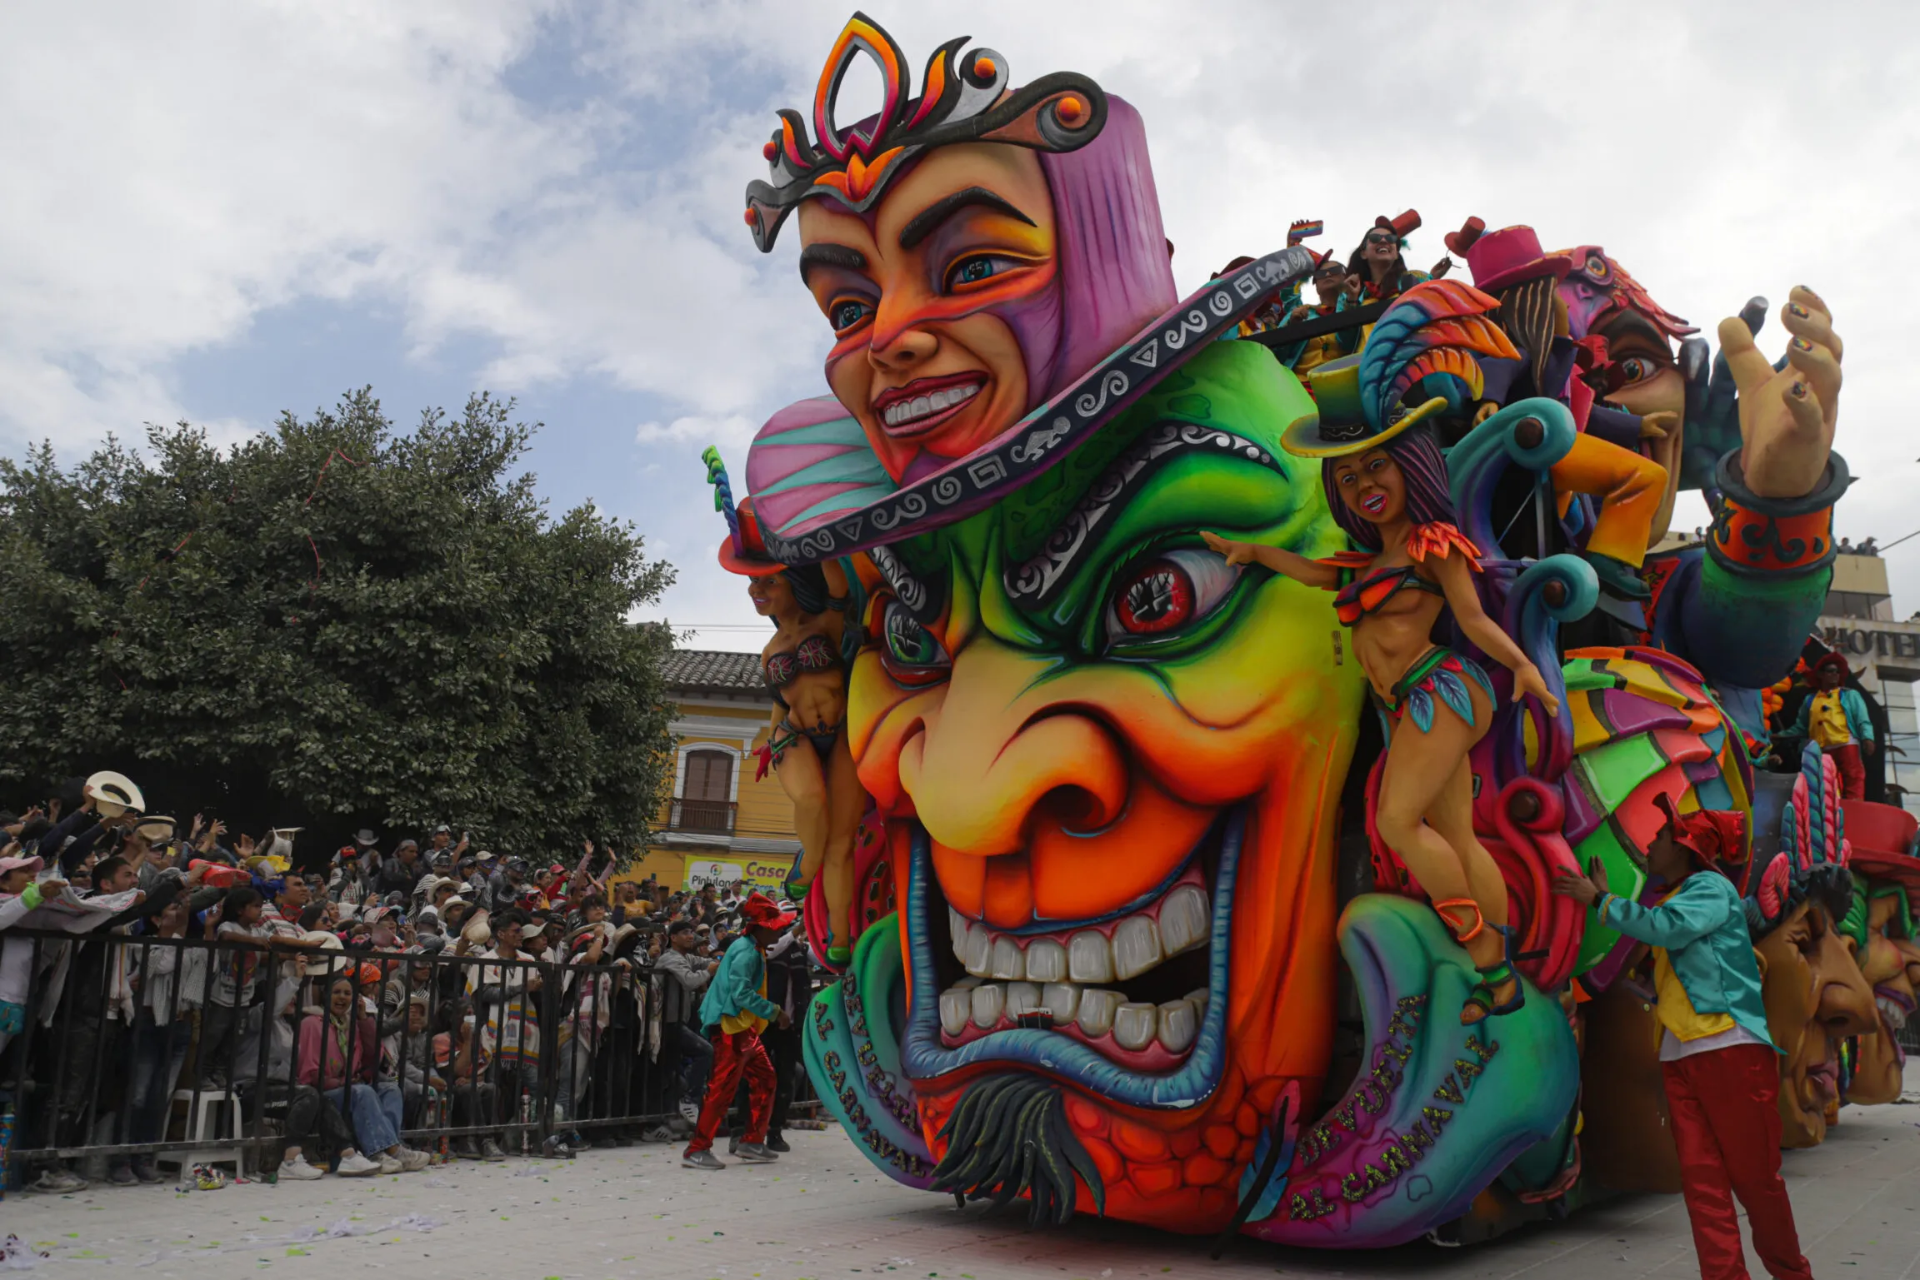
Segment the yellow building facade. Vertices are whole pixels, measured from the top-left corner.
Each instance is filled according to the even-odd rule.
[[[674,698],[675,764],[670,793],[661,801],[646,854],[618,879],[652,878],[671,888],[690,888],[711,880],[720,883],[742,880],[776,896],[799,849],[791,803],[772,772],[757,780],[755,750],[766,742],[775,705],[763,679],[758,654],[677,649],[667,663],[666,677]]]

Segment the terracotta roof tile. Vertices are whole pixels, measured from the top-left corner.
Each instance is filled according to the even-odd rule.
[[[684,691],[722,691],[764,694],[765,685],[758,654],[739,652],[677,649],[666,660],[664,674],[669,688]]]

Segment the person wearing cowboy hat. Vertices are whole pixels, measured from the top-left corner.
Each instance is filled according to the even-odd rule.
[[[1865,776],[1862,754],[1872,755],[1877,749],[1874,728],[1863,696],[1858,690],[1844,686],[1851,674],[1847,659],[1838,652],[1827,652],[1814,661],[1811,674],[1812,692],[1800,707],[1795,724],[1795,734],[1813,742],[1834,761],[1841,777],[1843,799],[1864,800]]]
[[[1664,793],[1655,799],[1668,821],[1645,851],[1649,877],[1668,886],[1666,899],[1652,907],[1612,894],[1599,858],[1592,862],[1589,877],[1565,871],[1554,878],[1554,892],[1598,909],[1599,922],[1655,949],[1658,1019],[1663,1029],[1659,1055],[1696,1251],[1703,1278],[1746,1275],[1734,1196],[1746,1208],[1755,1249],[1775,1280],[1812,1280],[1809,1265],[1799,1247],[1790,1200],[1781,1178],[1780,1052],[1770,1035],[1760,973],[1741,893],[1714,865],[1732,860],[1745,842],[1745,816],[1738,811],[1700,809],[1680,815]]]
[[[683,1166],[711,1171],[726,1167],[710,1150],[744,1076],[749,1096],[747,1129],[736,1153],[743,1162],[766,1163],[779,1157],[765,1146],[777,1079],[760,1034],[770,1023],[784,1030],[792,1025],[792,1017],[768,997],[765,951],[796,918],[795,912],[784,912],[766,896],[755,891],[740,906],[747,930],[727,948],[701,1006],[701,1023],[720,1028],[712,1041],[715,1053],[713,1073],[695,1133],[683,1153]]]

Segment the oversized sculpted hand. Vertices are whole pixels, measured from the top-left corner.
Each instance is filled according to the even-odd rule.
[[[1791,335],[1784,367],[1777,370],[1758,349],[1747,323],[1738,317],[1723,320],[1717,329],[1722,353],[1736,386],[1745,484],[1756,496],[1783,499],[1802,497],[1817,488],[1825,471],[1835,432],[1843,350],[1825,301],[1809,289],[1795,286],[1781,312],[1781,320]]]

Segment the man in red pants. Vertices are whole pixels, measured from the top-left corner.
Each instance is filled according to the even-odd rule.
[[[1740,893],[1726,877],[1709,867],[1743,842],[1744,818],[1737,812],[1704,810],[1678,816],[1662,795],[1669,822],[1646,852],[1649,875],[1672,889],[1661,904],[1650,908],[1608,893],[1604,872],[1596,858],[1590,878],[1568,873],[1556,877],[1555,891],[1597,908],[1600,922],[1655,948],[1658,1021],[1664,1026],[1660,1058],[1698,1261],[1704,1280],[1744,1280],[1748,1277],[1734,1203],[1736,1194],[1746,1209],[1756,1251],[1775,1280],[1811,1280],[1811,1270],[1799,1247],[1790,1202],[1780,1175],[1779,1065],[1767,1026],[1760,979]]]
[[[790,1016],[768,998],[765,951],[795,919],[795,912],[782,912],[774,902],[756,891],[739,907],[747,930],[729,946],[710,983],[700,1011],[702,1025],[719,1028],[712,1038],[714,1057],[705,1100],[696,1131],[683,1154],[683,1167],[717,1171],[726,1167],[711,1151],[744,1074],[749,1094],[748,1127],[736,1153],[743,1162],[766,1163],[779,1158],[765,1144],[777,1080],[768,1053],[761,1041],[761,1033],[770,1023],[784,1030],[792,1025]]]
[[[1877,749],[1873,727],[1863,695],[1856,689],[1844,686],[1851,673],[1846,657],[1836,651],[1821,655],[1813,665],[1811,676],[1812,691],[1799,709],[1795,732],[1819,745],[1824,753],[1833,759],[1840,775],[1842,795],[1848,799],[1864,799],[1865,781],[1863,754],[1872,755]]]

